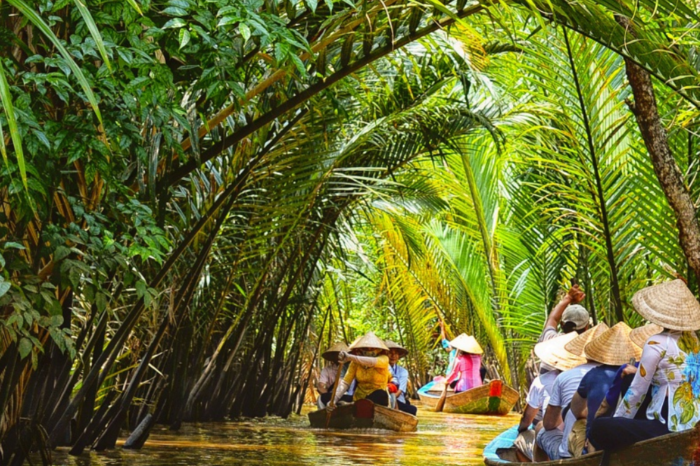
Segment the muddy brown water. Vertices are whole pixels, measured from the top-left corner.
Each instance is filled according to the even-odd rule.
[[[117,449],[103,453],[89,452],[77,457],[69,456],[65,448],[54,452],[54,464],[64,466],[117,466],[234,465],[316,465],[320,466],[371,465],[470,465],[483,464],[482,451],[485,445],[499,433],[518,422],[519,416],[514,413],[503,417],[432,413],[419,407],[419,420],[418,431],[414,433],[399,433],[375,430],[327,430],[310,428],[306,414],[283,419],[275,417],[239,422],[184,424],[178,432],[170,432],[165,426],[156,426],[145,446],[139,451]]]

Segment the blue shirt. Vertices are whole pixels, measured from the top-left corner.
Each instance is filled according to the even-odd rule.
[[[408,371],[401,366],[397,364],[392,366],[391,363],[389,367],[392,375],[392,382],[397,385],[398,389],[401,391],[401,395],[396,399],[405,404],[405,393],[407,389],[408,377]]]
[[[590,370],[582,379],[577,391],[580,396],[586,399],[588,410],[586,432],[586,437],[588,437],[590,428],[595,417],[595,414],[603,401],[610,387],[614,382],[619,366],[601,365]]]

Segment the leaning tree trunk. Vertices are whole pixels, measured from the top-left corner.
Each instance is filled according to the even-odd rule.
[[[700,229],[696,217],[696,211],[689,191],[686,186],[681,172],[672,154],[668,143],[667,134],[659,116],[653,85],[650,74],[638,65],[629,59],[625,57],[626,72],[634,97],[633,111],[658,179],[668,201],[675,213],[679,232],[679,241],[690,267],[694,273],[695,277],[700,277]],[[628,19],[623,17],[616,17],[619,23],[629,30],[631,25]]]

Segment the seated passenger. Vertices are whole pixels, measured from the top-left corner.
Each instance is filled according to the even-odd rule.
[[[700,394],[697,389],[700,378],[700,345],[693,332],[700,328],[700,305],[682,280],[676,280],[642,289],[635,294],[632,301],[636,311],[649,321],[664,328],[662,333],[649,337],[644,347],[638,369],[630,386],[616,410],[614,417],[601,417],[594,420],[590,430],[589,443],[596,449],[614,450],[644,440],[674,432],[678,432],[690,429],[700,420]],[[651,401],[646,411],[646,419],[635,419],[651,385],[652,389]]]
[[[549,402],[554,381],[561,372],[572,369],[584,361],[579,358],[562,359],[558,358],[552,358],[551,346],[539,344],[540,361],[551,361],[546,365],[552,369],[542,373],[534,379],[529,389],[526,399],[526,408],[521,418],[518,428],[518,435],[514,443],[515,448],[532,462],[534,455],[534,450],[537,426],[540,425]],[[571,340],[576,337],[577,333],[569,333],[565,338],[558,340],[556,344],[563,346]]]
[[[389,386],[389,390],[396,399],[396,404],[398,409],[409,414],[416,415],[418,408],[412,405],[405,396],[408,382],[408,371],[403,367],[397,364],[400,358],[408,354],[406,349],[391,341],[385,339],[385,343],[389,350],[389,358],[391,378]],[[394,390],[392,392],[392,385]]]
[[[641,348],[634,344],[630,337],[631,328],[621,321],[585,346],[584,353],[587,359],[602,364],[592,369],[583,377],[571,403],[571,412],[577,419],[569,436],[568,448],[572,457],[577,457],[584,454],[584,446],[593,420],[615,378],[617,372],[620,366],[641,356]]]
[[[387,387],[390,377],[388,351],[386,345],[374,333],[370,332],[354,342],[349,348],[350,352],[340,351],[338,358],[340,364],[349,361],[350,365],[345,376],[339,383],[335,399],[335,405],[341,399],[354,379],[358,382],[352,400],[366,399],[383,406],[389,406],[389,398]]]
[[[454,380],[458,380],[453,390],[456,394],[482,385],[482,381],[480,373],[481,361],[481,356],[483,350],[473,336],[469,336],[463,333],[449,343],[449,345],[457,350],[457,355],[451,372],[448,376],[445,383],[449,385]]]
[[[339,352],[348,350],[348,346],[341,342],[336,342],[322,354],[322,358],[327,361],[325,366],[321,372],[317,384],[317,388],[319,395],[317,402],[319,409],[323,409],[329,403],[332,393],[338,371],[339,365],[337,361]],[[346,398],[342,400],[351,402],[352,398],[346,395]],[[347,366],[341,372],[341,378],[347,370]]]
[[[571,456],[568,449],[568,436],[576,420],[570,412],[564,412],[569,405],[584,375],[599,364],[582,358],[584,345],[601,334],[609,327],[602,323],[576,336],[563,346],[563,352],[561,344],[553,346],[549,352],[553,353],[548,357],[555,360],[560,358],[566,360],[572,358],[579,359],[579,365],[560,374],[554,382],[549,402],[543,418],[543,429],[538,432],[536,441],[538,446],[542,449],[551,460],[566,458]],[[556,339],[537,344],[534,350],[542,361],[551,365],[551,363],[541,356],[542,348],[538,353],[538,346],[557,341]],[[567,338],[571,338],[566,335],[557,339]]]

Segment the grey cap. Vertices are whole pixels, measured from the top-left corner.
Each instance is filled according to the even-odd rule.
[[[590,317],[588,311],[582,306],[578,304],[572,304],[567,307],[563,313],[561,321],[563,325],[566,322],[574,322],[576,330],[580,330],[586,327],[589,323]]]

